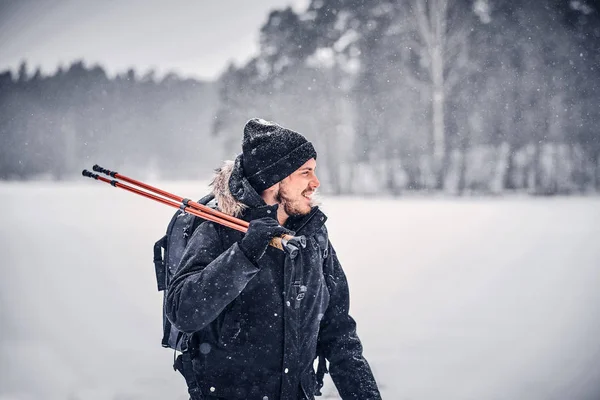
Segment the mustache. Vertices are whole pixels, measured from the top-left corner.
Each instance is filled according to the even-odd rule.
[[[313,189],[308,188],[306,189],[302,192],[302,195],[309,193],[315,193],[316,195],[317,191],[317,188]]]
[[[312,194],[311,199],[311,205],[318,205],[321,203],[317,199],[319,195],[318,188],[310,189],[312,188],[308,187],[302,191],[301,194],[302,195]],[[279,202],[286,201],[292,201],[292,196],[284,190],[279,189],[275,195],[275,199]]]

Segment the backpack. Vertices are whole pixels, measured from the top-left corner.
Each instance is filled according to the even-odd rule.
[[[172,278],[175,274],[179,265],[180,260],[191,236],[195,230],[204,220],[200,217],[187,213],[180,209],[172,217],[167,227],[166,234],[154,244],[154,264],[158,290],[163,292],[163,331],[162,346],[166,348],[170,348],[177,351],[184,352],[187,348],[187,336],[172,325],[166,316],[165,309],[165,304],[167,297],[167,290]],[[208,194],[198,201],[199,204],[206,205],[214,199],[214,194]]]
[[[172,325],[166,316],[165,309],[165,304],[167,297],[167,290],[172,278],[178,271],[179,263],[189,240],[196,229],[205,219],[183,212],[183,204],[181,209],[174,214],[167,227],[166,234],[155,243],[153,250],[155,271],[158,290],[163,292],[163,337],[161,343],[163,347],[172,349],[176,352],[182,352],[174,361],[173,367],[183,375],[188,385],[188,391],[192,400],[202,400],[202,396],[192,366],[193,351],[188,351],[188,342],[192,337],[180,331]],[[328,373],[325,356],[318,352],[317,383],[317,390],[315,395],[321,395],[320,390],[323,385],[324,374]],[[325,226],[316,237],[317,245],[321,250],[324,258],[328,257],[328,235]],[[216,209],[216,205],[213,201],[215,196],[211,193],[196,202]]]

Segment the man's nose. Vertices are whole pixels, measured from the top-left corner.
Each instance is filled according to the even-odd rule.
[[[310,183],[311,184],[311,188],[314,189],[318,188],[320,186],[320,182],[316,175],[314,175],[313,178]]]

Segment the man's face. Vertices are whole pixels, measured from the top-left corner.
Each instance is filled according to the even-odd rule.
[[[312,196],[320,185],[320,183],[315,173],[316,165],[316,160],[312,158],[279,183],[279,190],[276,196],[277,201],[284,210],[288,216],[294,216],[305,215],[309,213],[313,205],[313,200]]]

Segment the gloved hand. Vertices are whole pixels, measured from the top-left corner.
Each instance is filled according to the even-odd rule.
[[[249,227],[245,235],[239,245],[241,249],[250,260],[256,264],[259,259],[263,256],[270,242],[274,237],[289,234],[293,235],[293,232],[279,225],[278,221],[270,217],[265,217],[250,221]]]

